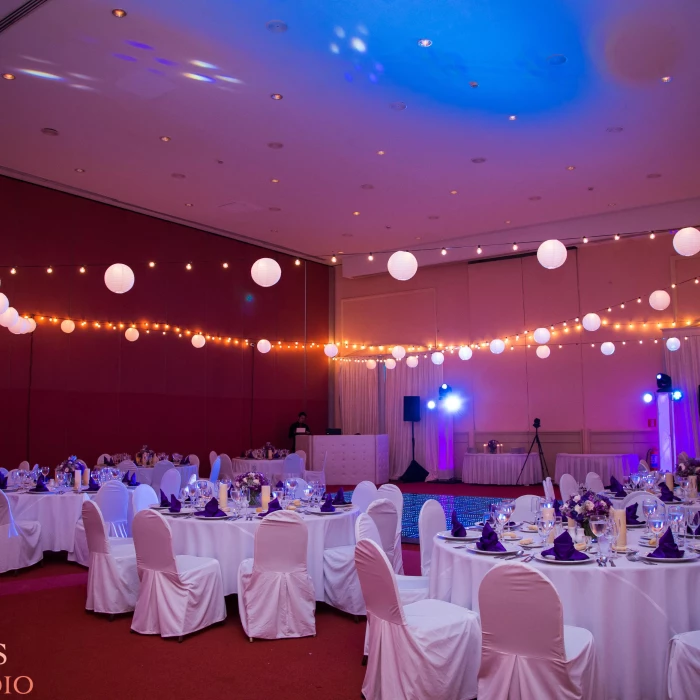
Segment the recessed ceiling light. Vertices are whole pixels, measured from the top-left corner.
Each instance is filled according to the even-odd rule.
[[[271,229],[270,232],[273,233],[277,233],[280,231],[276,229]]]
[[[469,84],[471,88],[477,88],[479,87],[479,83],[475,81],[471,81]]]
[[[59,132],[55,129],[51,128],[42,128],[40,132],[46,135],[57,136],[58,136]]]
[[[613,207],[616,206],[616,203],[609,203],[608,205],[609,207]]]
[[[354,211],[353,214],[355,216],[359,216],[360,214],[360,212],[358,211]]]
[[[377,150],[377,155],[383,156],[384,154],[385,156],[385,151],[381,150],[379,150],[378,152]]]
[[[390,103],[390,107],[394,110],[397,111],[401,111],[405,110],[407,106],[404,102],[398,101],[396,102]]]
[[[517,116],[515,115],[511,115],[507,118],[511,121],[515,121],[517,118]]]
[[[271,99],[276,100],[281,100],[283,99],[283,95],[279,93],[274,93],[270,95]]]
[[[283,148],[284,144],[280,142],[270,142],[267,144],[269,148],[273,149],[278,150]]]
[[[433,44],[432,40],[425,38],[418,40],[417,44],[421,47],[429,47]]]
[[[279,179],[275,178],[270,179],[271,183],[275,183],[275,184],[280,182]]]
[[[2,76],[3,79],[8,80],[15,80],[16,76],[14,74],[8,73],[3,73]]]
[[[184,179],[186,178],[185,174],[179,173],[172,173],[171,176],[172,178],[179,179]]]
[[[126,10],[120,9],[113,9],[111,12],[114,17],[119,18],[124,18],[127,14]]]
[[[348,238],[353,237],[354,234],[345,232],[347,233],[342,233],[341,236],[344,237]]]
[[[171,137],[167,136],[163,136],[159,137],[159,139],[164,142],[168,142],[171,141]]]
[[[657,173],[650,173],[652,174],[647,174],[647,176],[646,177],[650,179],[656,179],[661,177],[661,174]]]
[[[75,172],[79,173],[83,173],[86,171],[82,168],[75,168]]]
[[[455,195],[459,192],[456,190],[451,190],[450,193],[451,195]]]
[[[566,168],[568,171],[572,171],[576,169],[574,168],[577,166],[570,165],[568,166],[566,166]]]
[[[430,220],[437,220],[440,218],[439,215],[429,215],[428,218]]]
[[[185,203],[185,206],[188,207],[192,207],[195,206],[191,203]]]
[[[529,199],[531,201],[538,201],[542,199],[542,197],[540,196],[530,196]]]
[[[477,158],[472,158],[471,161],[472,163],[479,164],[486,162],[486,158],[480,157],[475,157]]]
[[[284,21],[278,20],[272,20],[267,22],[265,26],[270,32],[277,33],[282,33],[287,31],[288,25]]]
[[[511,222],[511,220],[505,220],[504,224],[505,223],[506,224],[510,224]]]
[[[617,126],[613,126],[615,127],[609,127],[605,130],[610,133],[618,133],[623,131],[623,127]]]
[[[269,211],[276,212],[282,211],[281,210],[281,208],[279,207],[268,207]]]
[[[661,82],[665,83],[669,83],[672,81],[672,77],[670,76],[665,76],[661,78]]]
[[[416,240],[421,240],[421,237],[420,236],[416,236],[415,239]]]
[[[361,187],[361,189],[370,190],[374,189],[374,186],[371,184],[362,184]]]

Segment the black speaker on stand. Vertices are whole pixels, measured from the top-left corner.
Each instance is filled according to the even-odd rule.
[[[403,418],[405,422],[411,421],[412,460],[404,474],[400,477],[400,481],[405,482],[424,482],[429,472],[422,467],[415,459],[415,439],[414,428],[415,422],[420,422],[420,396],[404,396],[404,414]]]

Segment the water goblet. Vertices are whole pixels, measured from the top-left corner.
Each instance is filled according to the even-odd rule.
[[[684,508],[679,505],[669,505],[667,508],[667,520],[675,539],[676,543],[680,548],[681,545],[681,525],[684,525],[685,517]]]
[[[288,498],[292,499],[292,500],[296,498],[296,491],[298,483],[297,478],[291,475],[286,481],[286,485],[288,493]]]
[[[645,517],[646,522],[645,533],[649,536],[650,531],[648,522],[649,518],[658,508],[658,503],[656,499],[648,499],[644,498],[642,502],[642,507],[643,513]]]
[[[686,534],[692,537],[700,537],[700,510],[693,507],[688,507],[686,517]]]
[[[314,487],[310,485],[307,485],[303,490],[303,500],[306,502],[310,502],[314,492]]]
[[[652,533],[657,538],[657,545],[662,533],[663,533],[666,523],[666,518],[665,513],[658,509],[649,518],[648,522]]]
[[[598,538],[605,534],[608,524],[606,516],[600,515],[592,515],[589,519],[589,525],[592,532],[595,537]]]
[[[496,512],[496,520],[497,532],[499,540],[503,538],[503,533],[505,526],[509,520],[509,515],[506,509],[498,508]]]
[[[41,472],[45,479],[47,478],[50,472],[50,468],[47,466],[43,466],[45,467],[41,467]]]
[[[638,472],[630,474],[630,481],[634,490],[638,489],[641,478],[642,475]]]
[[[550,518],[546,518],[539,516],[536,521],[536,523],[541,542],[543,544],[547,542],[549,538],[549,534],[552,530],[554,526],[554,521]]]

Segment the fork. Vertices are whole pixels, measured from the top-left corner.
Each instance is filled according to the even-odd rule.
[[[518,550],[514,553],[503,558],[503,560],[512,560],[520,557],[524,554],[525,554],[524,550],[520,549],[521,550]]]

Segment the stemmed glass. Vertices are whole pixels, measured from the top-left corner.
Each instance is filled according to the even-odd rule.
[[[686,517],[686,527],[690,532],[686,529],[687,536],[689,534],[693,537],[700,536],[700,531],[696,536],[696,532],[700,526],[700,510],[692,507],[688,507]]]
[[[648,521],[652,534],[657,538],[657,545],[665,527],[666,521],[665,513],[661,509],[657,509],[649,518]]]
[[[617,549],[620,532],[618,524],[614,517],[609,517],[607,521],[607,526],[606,535],[610,538],[611,548],[610,558],[618,558]]]
[[[646,521],[645,532],[648,536],[650,534],[649,521],[649,517],[657,511],[658,507],[658,503],[656,499],[649,498],[645,498],[642,502],[642,508],[644,516]]]
[[[630,474],[630,481],[634,490],[637,490],[639,486],[640,480],[642,475],[638,472]]]
[[[607,529],[608,525],[608,518],[604,516],[600,515],[592,515],[589,519],[589,524],[592,532],[595,537],[598,538],[602,537],[605,533]]]
[[[677,545],[680,547],[682,542],[682,535],[685,528],[685,509],[680,505],[669,505],[667,508],[667,517],[669,525],[673,533]]]
[[[679,486],[682,500],[685,501],[688,499],[688,493],[689,479],[686,477],[678,477],[677,481],[678,481]]]
[[[41,470],[40,470],[45,479],[45,481],[50,472],[50,468],[47,466],[41,467]]]
[[[547,518],[543,518],[542,516],[538,516],[536,523],[541,541],[542,545],[546,543],[549,537],[549,533],[550,533],[555,524],[553,519]]]
[[[497,532],[499,539],[503,539],[503,533],[505,526],[508,522],[510,517],[507,508],[498,508],[496,512],[496,522]]]
[[[291,475],[286,481],[287,495],[290,500],[294,500],[296,497],[296,491],[298,483],[297,478]]]
[[[510,522],[510,518],[515,508],[515,502],[512,500],[507,500],[500,503],[500,509],[504,511],[507,515],[506,526]]]
[[[195,508],[197,507],[197,503],[198,493],[199,490],[197,485],[198,481],[193,481],[188,484],[188,489],[191,505]]]

